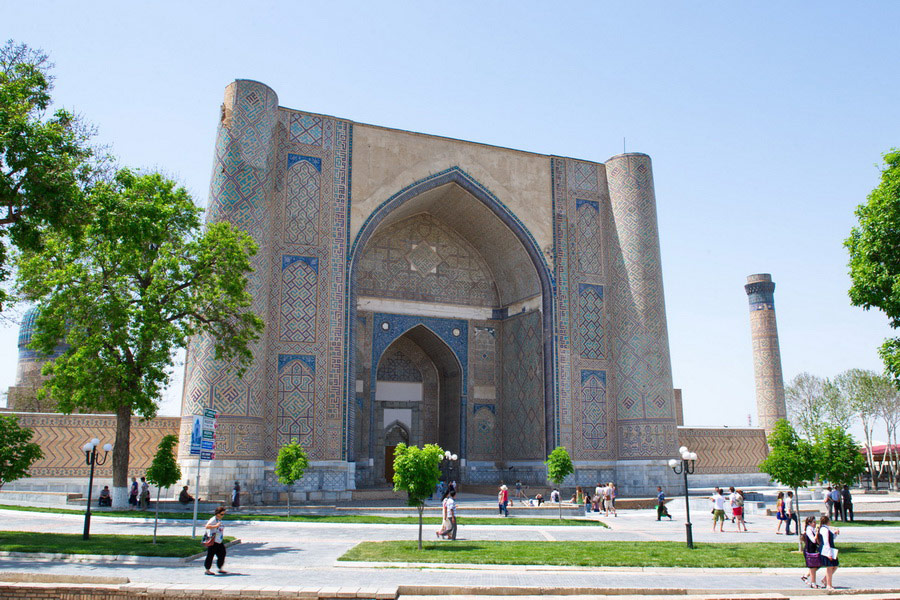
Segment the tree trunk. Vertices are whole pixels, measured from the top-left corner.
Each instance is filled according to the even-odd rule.
[[[562,519],[561,510],[562,501],[562,497],[560,495],[559,501],[556,503],[558,504],[559,520],[561,520]]]
[[[153,543],[156,544],[157,531],[158,525],[158,517],[159,503],[161,488],[157,485],[157,499],[155,509],[155,517],[153,539]]]
[[[288,516],[291,516],[291,493],[290,489],[287,493],[287,502]]]
[[[418,512],[419,519],[418,520],[419,524],[418,535],[418,549],[421,550],[423,549],[422,539],[423,531],[423,517],[424,503],[420,503],[417,508]]]
[[[132,409],[130,405],[123,404],[116,409],[116,435],[112,455],[113,493],[113,503],[115,508],[126,508],[128,495],[128,474]]]

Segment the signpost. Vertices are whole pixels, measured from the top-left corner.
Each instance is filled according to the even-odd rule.
[[[196,537],[196,528],[199,498],[200,466],[203,460],[213,460],[215,456],[215,434],[217,411],[213,409],[204,409],[203,415],[194,415],[191,430],[190,455],[198,455],[198,461],[194,495],[194,503],[192,533],[192,537]]]

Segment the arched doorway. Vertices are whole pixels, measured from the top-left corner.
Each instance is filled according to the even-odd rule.
[[[415,426],[410,429],[411,444],[435,442],[459,455],[462,481],[466,481],[467,462],[482,473],[511,461],[541,461],[555,442],[557,411],[554,399],[552,315],[553,295],[548,266],[529,232],[489,191],[455,167],[407,188],[378,207],[367,220],[351,246],[348,369],[351,411],[347,428],[349,457],[357,463],[357,486],[377,484],[383,472],[384,403],[392,400],[378,394],[378,371],[389,347],[400,338],[417,346],[438,376],[437,430],[418,438]],[[429,404],[423,395],[421,411]]]

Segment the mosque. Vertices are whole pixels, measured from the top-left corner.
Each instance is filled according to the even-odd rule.
[[[617,482],[624,495],[649,495],[661,484],[677,490],[680,481],[666,464],[683,444],[702,455],[697,474],[768,481],[755,467],[767,453],[764,432],[785,409],[770,277],[756,274],[748,281],[760,421],[758,428],[684,428],[680,393],[673,389],[651,159],[640,153],[619,154],[602,163],[534,153],[360,123],[281,107],[275,91],[260,82],[239,79],[226,88],[217,134],[208,213],[210,221],[227,221],[251,234],[259,246],[250,280],[254,310],[267,324],[248,368],[240,377],[234,365],[214,360],[211,340],[199,336],[188,345],[181,418],[162,420],[141,439],[152,440],[167,427],[180,431],[179,461],[188,481],[200,468],[202,496],[224,493],[235,480],[263,501],[281,490],[274,477],[274,460],[280,446],[297,439],[310,454],[311,466],[298,489],[310,499],[347,499],[354,489],[386,487],[391,479],[391,456],[395,445],[435,443],[459,456],[450,467],[463,484],[493,484],[511,476],[536,484],[547,481],[543,460],[557,445],[568,448],[577,469],[571,483]],[[217,410],[215,459],[201,462],[187,453],[193,417],[206,409]],[[79,429],[78,414],[54,425]]]

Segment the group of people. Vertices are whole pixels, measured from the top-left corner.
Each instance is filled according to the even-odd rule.
[[[436,531],[436,536],[441,539],[455,540],[457,533],[457,525],[456,514],[457,508],[455,487],[448,487],[442,498],[442,521],[440,529]]]
[[[140,478],[141,483],[139,487],[137,479],[133,476],[128,501],[133,510],[144,510],[148,509],[150,501],[150,487],[144,476]]]
[[[744,500],[745,496],[743,491],[731,486],[729,489],[729,496],[725,496],[722,488],[718,487],[714,488],[714,494],[709,498],[712,504],[712,509],[713,531],[716,531],[717,523],[719,527],[718,531],[724,532],[724,524],[728,517],[725,510],[729,510],[731,514],[731,521],[736,524],[738,532],[747,532],[748,530],[744,517]]]
[[[854,521],[852,497],[848,485],[841,486],[827,487],[825,495],[826,512],[833,520]]]
[[[803,539],[805,543],[804,551],[807,573],[800,578],[812,588],[823,588],[816,580],[818,568],[825,568],[825,573],[823,580],[825,589],[833,591],[833,575],[839,565],[838,550],[835,546],[835,537],[840,533],[839,529],[830,527],[831,519],[827,515],[821,517],[817,525],[815,516],[810,516],[805,519]]]
[[[602,511],[607,518],[612,511],[613,516],[617,517],[615,502],[618,492],[615,482],[610,482],[605,485],[601,483],[597,484],[592,494],[580,486],[576,486],[575,492],[571,499],[572,504],[581,504],[583,501],[585,508],[585,513]]]

